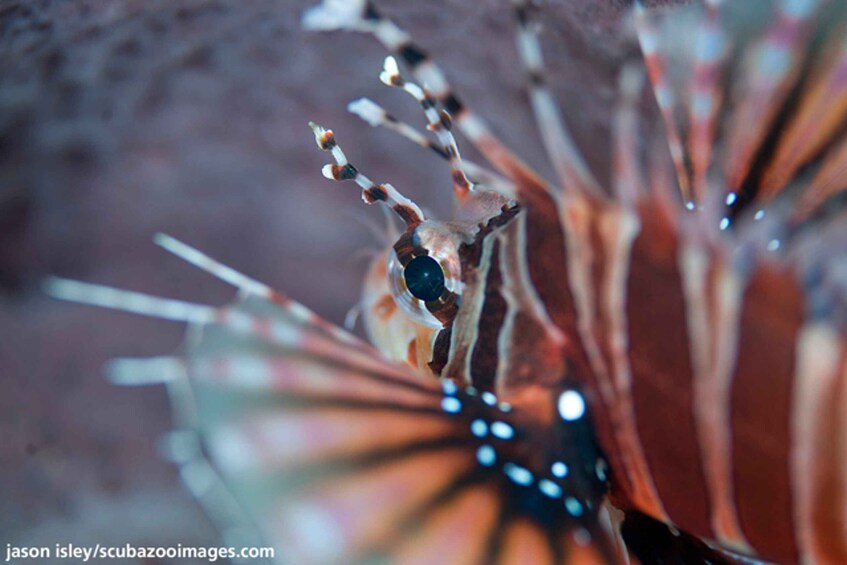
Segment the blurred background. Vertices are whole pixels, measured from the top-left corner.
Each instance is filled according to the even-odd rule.
[[[352,162],[375,181],[390,182],[442,219],[451,213],[448,165],[388,131],[373,129],[345,111],[347,101],[367,95],[414,125],[423,125],[423,116],[411,98],[381,85],[377,78],[385,52],[371,37],[352,33],[312,34],[300,30],[300,15],[309,2],[274,0],[0,0],[0,541],[28,546],[67,543],[212,546],[218,539],[208,520],[180,485],[174,466],[157,458],[156,440],[171,426],[164,388],[118,388],[105,381],[101,366],[111,357],[168,354],[181,343],[181,325],[55,301],[40,293],[39,281],[51,274],[204,303],[224,304],[233,290],[152,245],[152,234],[164,231],[307,304],[337,324],[356,302],[365,265],[360,252],[378,243],[368,227],[382,227],[382,214],[364,205],[354,184],[332,184],[319,173],[328,156],[317,149],[306,121],[313,120],[333,129]],[[434,54],[465,100],[489,121],[505,142],[551,179],[528,105],[514,48],[512,16],[506,0],[417,2],[380,0],[376,4]],[[624,0],[539,1],[544,49],[553,86],[576,139],[601,180],[609,177],[609,124],[618,66],[633,50],[619,27],[631,3]],[[464,156],[478,157],[459,136]]]

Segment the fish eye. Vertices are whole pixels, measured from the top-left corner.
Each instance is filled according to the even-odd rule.
[[[440,264],[430,256],[423,255],[413,258],[406,266],[403,274],[406,286],[413,296],[426,302],[434,301],[440,297],[445,289],[445,278],[443,270]]]
[[[387,269],[394,300],[414,322],[435,329],[440,329],[451,321],[457,310],[462,289],[460,260],[453,246],[441,245],[439,246],[419,247],[416,252],[400,253],[395,249],[389,255]]]

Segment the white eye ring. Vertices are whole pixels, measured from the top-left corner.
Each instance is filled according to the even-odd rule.
[[[387,270],[394,299],[404,312],[415,322],[434,329],[443,329],[444,323],[433,315],[427,308],[424,301],[412,295],[406,284],[404,273],[405,268],[398,258],[396,252],[392,250],[387,259]],[[429,255],[440,264],[444,272],[446,289],[456,294],[461,285],[459,273],[450,273],[445,266],[452,263],[435,254]]]

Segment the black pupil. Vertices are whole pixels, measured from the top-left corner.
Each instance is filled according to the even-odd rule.
[[[404,271],[404,276],[407,287],[414,297],[427,302],[433,301],[439,298],[445,289],[445,279],[444,274],[440,265],[436,260],[428,256],[418,256],[407,264]]]

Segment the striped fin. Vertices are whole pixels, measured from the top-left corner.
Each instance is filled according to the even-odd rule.
[[[721,0],[715,0],[707,4],[707,12],[697,34],[697,46],[693,64],[691,83],[691,96],[688,113],[689,129],[688,147],[690,154],[692,186],[692,191],[697,201],[702,201],[707,190],[707,177],[714,153],[714,142],[717,132],[719,116],[724,99],[720,81],[722,68],[730,51],[729,39],[719,20],[718,10]]]
[[[255,280],[216,260],[204,253],[175,238],[163,233],[157,233],[154,237],[154,243],[178,257],[218,278],[223,281],[236,287],[242,297],[258,296],[278,305],[284,309],[286,313],[299,323],[312,325],[327,335],[339,340],[360,346],[364,345],[360,340],[348,332],[323,320],[308,308],[276,291],[263,283]]]
[[[602,193],[598,183],[588,167],[566,128],[557,103],[546,82],[542,53],[537,31],[530,18],[530,6],[528,0],[514,0],[513,4],[517,26],[517,46],[519,55],[527,77],[530,99],[537,125],[550,161],[556,171],[560,187],[566,191],[570,190],[597,195]]]
[[[771,190],[788,185],[790,180],[797,175],[799,168],[812,160],[834,139],[838,137],[847,113],[847,24],[842,24],[829,34],[821,53],[816,56],[809,71],[810,75],[797,103],[796,114],[786,126],[769,167],[765,170],[761,184],[764,190]],[[837,153],[824,158],[824,167],[833,167],[827,162],[833,157],[837,159]]]
[[[678,113],[680,104],[671,84],[668,57],[671,47],[663,43],[663,38],[653,17],[639,0],[635,5],[636,23],[636,31],[652,88],[663,119],[667,141],[675,171],[679,190],[683,200],[686,204],[695,202],[691,188]]]
[[[546,183],[527,165],[495,136],[485,121],[460,100],[441,69],[425,50],[415,44],[409,34],[379,12],[372,2],[361,0],[346,2],[336,0],[325,0],[320,4],[308,9],[303,16],[303,24],[306,29],[327,31],[341,29],[370,33],[389,51],[406,64],[419,84],[424,85],[431,91],[434,97],[456,124],[459,129],[490,163],[512,181],[538,191],[547,191]]]
[[[153,298],[135,293],[55,279],[46,286],[63,298],[193,323],[185,358],[120,359],[109,366],[112,381],[128,384],[166,383],[179,427],[162,445],[180,468],[185,482],[230,537],[240,543],[259,538],[236,535],[250,524],[258,524],[263,538],[276,547],[280,558],[301,563],[371,563],[385,558],[398,563],[428,562],[434,554],[444,563],[522,563],[527,556],[548,556],[548,562],[616,563],[618,559],[611,533],[598,520],[606,479],[584,399],[577,388],[539,389],[510,406],[489,393],[423,378],[419,372],[384,360],[375,352],[325,329],[325,322],[291,313],[290,308],[254,291],[233,305],[217,308]],[[241,280],[206,256],[158,238],[196,264]]]
[[[178,466],[180,477],[187,490],[195,497],[219,532],[223,543],[238,548],[256,546],[264,543],[251,520],[213,465],[205,458],[201,439],[196,428],[197,416],[193,393],[187,379],[187,367],[184,359],[176,357],[155,357],[151,358],[121,358],[110,361],[106,368],[107,375],[114,384],[134,386],[160,383],[165,384],[172,408],[171,422],[174,428],[159,440],[159,451],[163,457]]]
[[[373,127],[381,126],[396,132],[419,146],[429,149],[445,160],[450,158],[449,151],[439,144],[426,137],[410,125],[402,121],[368,98],[361,98],[348,103],[347,110],[356,115]],[[490,187],[495,191],[502,194],[514,194],[514,187],[510,181],[489,169],[472,161],[464,159],[462,165],[470,178],[476,183]]]
[[[297,349],[284,356],[259,334],[244,341],[227,325],[211,325],[186,362],[197,394],[201,427],[213,460],[275,546],[286,549],[288,557],[299,563],[368,563],[381,558],[400,563],[417,563],[439,553],[445,563],[521,563],[519,556],[549,554],[560,558],[586,551],[584,544],[595,545],[593,562],[610,562],[612,557],[596,525],[587,499],[570,495],[591,485],[580,478],[581,466],[560,453],[571,466],[563,478],[551,466],[545,470],[512,455],[511,439],[530,442],[535,429],[526,406],[504,407],[490,394],[420,379],[415,373],[370,372]],[[567,538],[584,529],[588,535],[566,555]],[[339,343],[340,355],[355,355]],[[502,540],[513,537],[520,551]],[[575,443],[587,449],[584,439]],[[537,413],[545,403],[531,408]]]
[[[630,422],[644,451],[646,478],[654,482],[664,516],[631,489],[640,482],[625,441],[612,442],[604,435],[604,445],[616,445],[612,465],[630,480],[618,484],[637,508],[737,552],[721,553],[728,559],[744,562],[744,554],[785,562],[841,562],[843,551],[834,534],[842,520],[823,500],[843,497],[845,476],[838,474],[837,419],[813,407],[838,399],[836,369],[829,370],[830,395],[812,387],[801,392],[798,379],[818,371],[800,368],[792,374],[795,340],[803,322],[802,307],[820,313],[829,334],[843,332],[843,285],[833,266],[843,261],[843,231],[834,227],[844,208],[832,201],[829,214],[799,214],[788,194],[780,203],[753,211],[738,228],[738,243],[713,235],[729,226],[712,219],[722,206],[730,207],[742,197],[733,192],[724,197],[707,194],[707,185],[726,186],[719,175],[709,179],[716,148],[730,153],[716,120],[725,118],[720,107],[724,96],[719,86],[731,39],[711,5],[696,28],[710,32],[692,58],[680,48],[686,61],[695,61],[694,79],[680,99],[659,96],[666,120],[687,143],[688,155],[673,154],[677,176],[693,180],[692,193],[701,207],[692,207],[691,221],[654,186],[646,195],[637,191],[638,177],[626,160],[616,161],[616,205],[636,212],[640,226],[629,253],[615,257],[615,228],[621,224],[613,206],[601,205],[584,215],[589,226],[566,233],[590,243],[597,229],[601,237],[588,245],[612,281],[615,267],[630,264],[622,300],[601,292],[587,304],[609,305],[605,320],[599,319],[600,353],[618,378],[627,374],[618,368],[631,365],[633,415]],[[781,107],[779,88],[795,88],[799,70],[787,68],[794,76],[762,78],[776,83],[757,92],[766,97],[746,110],[764,112]],[[670,36],[661,35],[642,11],[642,44],[646,55],[675,50]],[[674,73],[662,67],[668,59],[656,59],[651,83],[670,87]],[[811,194],[794,168],[784,183],[795,185],[800,203]],[[617,134],[621,154],[638,160],[636,145]],[[781,24],[779,14],[761,41],[751,40],[752,50],[767,43]],[[821,84],[835,73],[832,59],[819,63]],[[677,120],[678,101],[688,113],[688,130]],[[584,286],[602,289],[604,277],[595,274]],[[623,95],[619,131],[627,133],[625,106]],[[628,331],[621,332],[615,313],[624,313]],[[796,43],[789,56],[801,58],[807,51]],[[792,415],[791,405],[804,407],[806,416]],[[801,4],[779,6],[777,12],[801,9]],[[616,335],[628,338],[627,347],[615,346]],[[838,112],[838,106],[819,105],[817,111]],[[605,395],[615,407],[618,388]],[[756,88],[748,85],[737,91],[750,94],[749,103]],[[652,165],[650,180],[662,169]],[[787,448],[790,441],[805,449]],[[590,273],[589,261],[579,268]],[[603,212],[613,219],[604,225]],[[804,439],[789,440],[790,432]]]
[[[762,37],[747,52],[739,72],[739,82],[735,87],[733,102],[737,105],[730,118],[726,152],[725,173],[729,189],[739,191],[753,167],[753,161],[788,94],[790,89],[800,72],[804,51],[803,47],[809,39],[810,27],[818,8],[817,0],[782,0],[776,4],[773,22]],[[763,187],[765,191],[762,196],[767,195],[768,187]]]
[[[818,170],[806,191],[800,197],[796,212],[797,218],[802,220],[812,215],[815,210],[825,207],[827,200],[844,194],[844,184],[843,180],[847,174],[847,138],[843,138],[837,145],[832,148]]]
[[[246,294],[254,294],[270,300],[274,295],[274,291],[270,287],[252,279],[237,271],[215,260],[196,249],[166,234],[156,233],[153,239],[157,245],[193,265],[234,286]]]
[[[643,74],[640,68],[630,63],[622,69],[619,75],[619,102],[615,112],[614,131],[614,195],[617,202],[627,210],[634,210],[639,200],[644,196],[644,179],[640,161],[637,157],[639,132],[638,121],[638,106],[643,83]]]
[[[520,563],[520,556],[553,551],[551,535],[566,536],[569,528],[553,517],[556,511],[567,517],[561,494],[555,512],[546,509],[540,522],[506,503],[514,497],[539,497],[527,491],[527,468],[499,458],[506,457],[498,446],[504,441],[480,431],[506,437],[522,433],[512,417],[487,406],[482,399],[448,387],[408,388],[417,378],[382,380],[376,388],[365,383],[374,377],[341,368],[332,370],[315,357],[300,369],[267,370],[276,376],[268,387],[244,397],[237,384],[244,379],[255,382],[248,372],[236,367],[219,369],[234,386],[220,387],[220,373],[211,373],[204,355],[191,364],[212,457],[274,544],[288,550],[288,557],[299,563],[365,563],[380,557],[396,562],[416,562],[437,551],[445,562]],[[535,540],[513,557],[500,544],[502,532],[523,519],[529,520]],[[333,391],[313,387],[312,378],[301,378],[302,370],[337,382]],[[222,402],[233,407],[217,413],[210,408]],[[360,385],[373,390],[370,397],[359,394]],[[547,520],[560,524],[552,531]]]
[[[214,307],[170,299],[160,298],[136,292],[115,289],[110,287],[56,277],[50,277],[43,284],[44,291],[55,298],[154,317],[176,321],[200,324],[208,323],[214,319],[217,311]]]
[[[706,6],[664,10],[637,5],[636,22],[645,63],[664,122],[677,186],[688,209],[703,209],[700,220],[709,231],[726,231],[746,212],[760,220],[765,205],[778,196],[793,200],[793,217],[798,221],[811,216],[827,199],[844,189],[839,176],[845,157],[842,126],[844,109],[844,7],[838,3],[815,0],[775,0],[761,3],[706,2]]]

